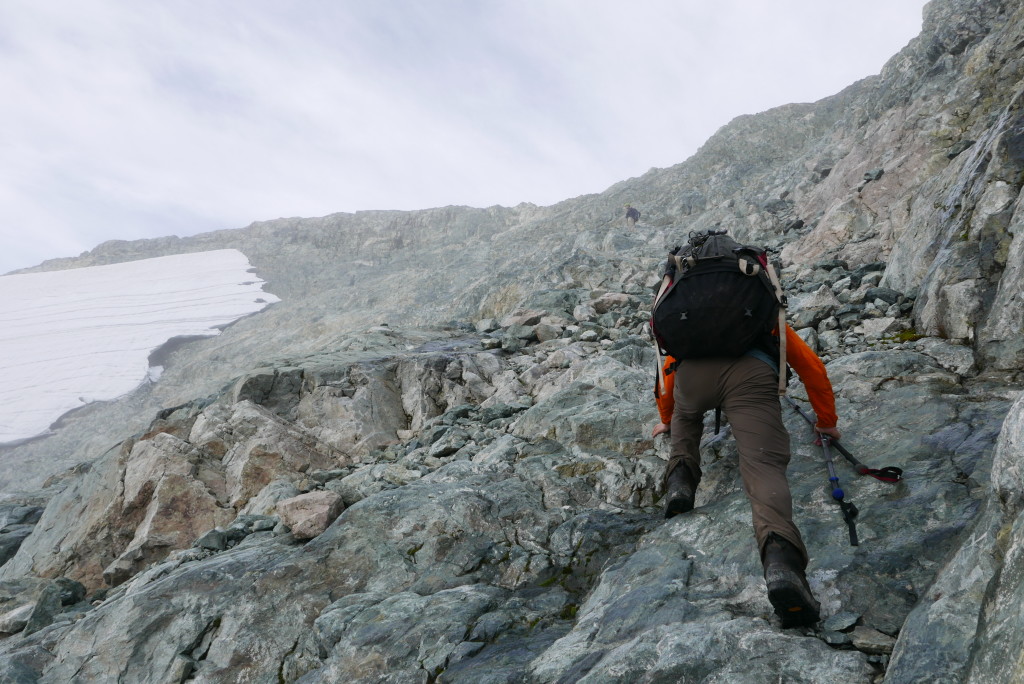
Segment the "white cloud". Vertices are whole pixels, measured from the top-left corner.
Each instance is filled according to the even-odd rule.
[[[0,233],[7,248],[0,257],[0,272],[88,249],[106,239],[192,233],[270,218],[369,209],[410,209],[449,204],[550,203],[586,192],[598,192],[621,179],[682,161],[730,118],[793,101],[814,101],[874,72],[919,30],[922,0],[865,0],[855,5],[808,0],[750,1],[600,0],[385,2],[339,1],[216,3],[182,0],[154,4],[114,0],[49,3],[10,0],[0,5],[0,89],[6,97],[0,112]]]

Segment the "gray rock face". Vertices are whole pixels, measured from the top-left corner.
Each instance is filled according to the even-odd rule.
[[[926,9],[924,32],[875,76],[819,103],[784,107],[729,123],[689,161],[556,206],[387,212],[276,221],[185,239],[108,243],[60,268],[227,246],[244,251],[283,303],[174,353],[161,380],[124,400],[69,415],[55,436],[4,451],[0,546],[14,555],[0,565],[0,669],[10,681],[493,682],[997,682],[1021,680],[1024,418],[1021,283],[1019,93],[1023,75],[1024,7],[1006,1],[934,0]],[[859,509],[857,548],[830,496],[827,470],[802,418],[785,409],[793,450],[789,471],[796,519],[810,552],[809,581],[824,617],[816,628],[783,630],[767,599],[729,426],[715,436],[710,416],[701,450],[704,473],[694,511],[664,521],[658,492],[669,443],[649,435],[657,417],[650,391],[656,359],[646,323],[666,250],[695,230],[717,227],[780,250],[792,324],[820,350],[834,385],[844,445],[871,467],[898,466],[906,478],[895,485],[856,475],[845,461],[835,463],[841,486]],[[40,463],[81,463],[29,497],[12,489],[43,481]],[[619,209],[627,200],[642,208],[644,222],[623,234]],[[295,516],[294,501],[319,501],[321,516]]]
[[[412,374],[400,382],[412,396],[430,397],[434,415],[387,446],[355,458],[309,436],[317,425],[288,421],[234,392],[160,420],[163,430],[109,453],[48,506],[39,525],[48,533],[31,536],[1,573],[9,581],[35,573],[75,571],[94,590],[104,579],[117,585],[86,610],[36,598],[41,626],[0,641],[0,665],[48,681],[109,677],[114,671],[137,680],[189,677],[211,681],[502,681],[676,681],[718,676],[734,681],[763,681],[764,672],[793,681],[870,681],[880,673],[894,644],[892,677],[905,659],[898,640],[931,639],[907,621],[977,517],[991,473],[1003,473],[991,501],[1024,495],[993,452],[1009,399],[982,380],[963,379],[930,354],[898,349],[846,354],[829,363],[850,448],[868,461],[901,466],[908,479],[898,487],[841,473],[850,496],[860,508],[861,548],[849,547],[840,515],[825,493],[825,471],[799,417],[786,414],[795,439],[791,477],[798,520],[812,553],[810,582],[831,622],[820,630],[781,630],[766,599],[731,441],[724,435],[707,441],[697,509],[666,523],[655,500],[667,445],[645,437],[656,417],[648,395],[653,354],[646,344],[626,338],[612,344],[533,342],[511,356],[459,348],[381,362],[386,383],[405,367],[425,368],[417,394]],[[122,514],[149,484],[171,476],[218,490],[225,520],[248,506],[214,465],[235,462],[231,454],[253,454],[257,434],[271,479],[256,496],[269,507],[286,504],[284,492],[309,491],[349,505],[331,525],[303,545],[294,535],[263,531],[274,519],[248,514],[185,541],[168,536],[163,552],[121,577],[88,575],[140,529]],[[300,370],[302,377],[347,378],[365,363],[329,368],[326,355]],[[520,404],[464,403],[468,384],[495,396],[514,384]],[[320,381],[295,384],[295,397],[267,396],[272,405],[302,406],[324,386]],[[172,508],[147,508],[151,530],[178,520]],[[53,538],[80,540],[70,554],[54,553]],[[478,369],[487,355],[487,378],[465,372],[468,362]],[[220,428],[240,415],[244,429]],[[957,604],[961,615],[981,606]],[[90,644],[105,643],[101,658]]]
[[[949,559],[936,580],[910,615],[894,651],[889,680],[897,682],[920,681],[921,673],[926,671],[937,680],[982,682],[989,681],[1012,681],[1021,675],[1019,664],[1005,656],[1019,652],[1020,617],[1017,608],[1010,609],[1010,604],[1019,600],[1021,581],[1019,569],[1020,517],[1024,500],[1024,481],[1020,477],[1020,458],[1024,444],[1024,402],[1023,398],[1017,400],[1006,419],[998,443],[988,497],[971,533],[953,557]]]

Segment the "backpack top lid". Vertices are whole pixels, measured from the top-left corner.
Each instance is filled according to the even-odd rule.
[[[752,246],[742,245],[735,240],[724,230],[710,230],[698,233],[691,233],[687,245],[679,250],[679,256],[689,261],[692,267],[694,261],[724,259],[734,262],[741,258],[756,258],[762,265],[766,265],[766,254],[765,250]]]
[[[763,275],[768,288],[772,289],[767,274],[762,272],[768,268],[767,252],[763,249],[738,243],[723,230],[709,230],[700,232],[690,232],[688,243],[683,247],[677,247],[670,251],[664,274],[672,281],[673,287],[679,278],[686,278],[690,269],[701,263],[701,271],[716,270],[730,270],[736,267],[747,275]]]
[[[723,230],[716,231],[710,230],[702,233],[691,233],[687,246],[687,251],[700,259],[729,257],[728,256],[736,253],[734,251],[743,247]]]

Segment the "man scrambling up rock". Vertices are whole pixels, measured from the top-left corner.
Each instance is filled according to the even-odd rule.
[[[833,392],[822,361],[784,321],[781,289],[763,251],[739,245],[721,231],[693,235],[688,246],[673,256],[651,318],[660,349],[668,354],[664,368],[673,372],[660,374],[656,393],[661,421],[654,434],[670,431],[672,454],[664,475],[666,518],[692,511],[701,476],[699,449],[704,415],[710,409],[720,409],[727,417],[738,445],[740,474],[751,505],[754,531],[764,568],[768,596],[784,627],[812,625],[819,621],[819,607],[804,576],[809,556],[792,517],[792,500],[785,472],[790,459],[789,435],[782,420],[779,396],[786,384],[778,377],[789,363],[804,382],[818,419],[816,431],[839,440]]]

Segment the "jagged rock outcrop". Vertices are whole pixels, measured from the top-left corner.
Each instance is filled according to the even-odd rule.
[[[54,268],[230,245],[245,252],[283,303],[174,353],[160,382],[124,400],[69,415],[56,436],[7,451],[8,465],[65,451],[77,465],[22,501],[11,491],[0,543],[17,551],[0,569],[0,668],[12,681],[587,682],[771,681],[1010,682],[1023,677],[1020,615],[1024,434],[1020,217],[1019,93],[1024,86],[1024,6],[1008,0],[935,0],[926,7],[924,31],[876,76],[818,103],[784,107],[731,122],[688,161],[552,207],[456,208],[281,220],[192,238],[107,244]],[[657,500],[668,443],[651,437],[654,354],[645,325],[665,249],[693,230],[721,226],[780,250],[794,327],[828,361],[847,447],[870,465],[901,467],[906,479],[897,486],[862,477],[837,463],[842,484],[860,510],[856,548],[828,492],[825,467],[801,417],[785,411],[795,450],[789,471],[797,519],[812,557],[808,577],[826,618],[814,629],[782,630],[767,601],[729,430],[714,436],[710,417],[702,454],[704,473],[694,512],[664,521]],[[644,209],[636,231],[623,233],[620,212],[625,200]],[[311,500],[318,516],[293,514]]]

